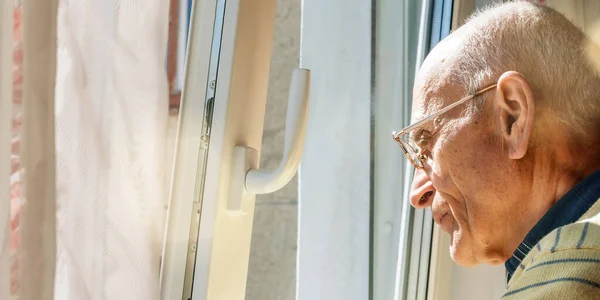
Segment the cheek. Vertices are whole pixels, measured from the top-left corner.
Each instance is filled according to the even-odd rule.
[[[490,161],[480,163],[478,159],[475,160],[458,162],[454,169],[458,171],[451,173],[452,182],[456,195],[456,199],[454,205],[457,211],[457,220],[468,224],[469,230],[474,232],[479,231],[489,231],[497,222],[498,210],[502,205],[502,191],[498,185],[498,180],[490,170],[486,166]]]
[[[440,175],[440,177],[445,177],[452,181],[456,190],[462,195],[468,195],[472,198],[479,200],[479,194],[483,194],[491,192],[498,193],[501,189],[498,188],[504,173],[502,168],[505,167],[506,159],[502,154],[503,152],[501,142],[496,137],[491,134],[479,131],[470,131],[464,130],[444,139],[440,139],[432,153],[435,154],[436,163],[435,169]]]
[[[477,138],[461,138],[447,139],[438,144],[435,149],[436,163],[432,167],[434,183],[437,189],[450,196],[448,200],[458,225],[468,231],[479,231],[488,230],[493,224],[498,223],[495,219],[494,203],[499,200],[497,196],[502,194],[498,185],[499,179],[491,169],[495,169],[498,156],[484,145],[479,145],[475,148]]]
[[[479,159],[473,148],[455,139],[439,139],[432,151],[433,162],[431,165],[432,177],[435,177],[434,185],[436,189],[448,194],[457,199],[462,199],[464,194],[469,190],[464,188],[471,186],[474,182],[473,179],[477,177],[477,162]]]
[[[485,201],[467,200],[465,204],[466,208],[468,221],[470,229],[474,235],[486,236],[494,230],[492,230],[498,223],[498,219],[499,215],[496,208]]]

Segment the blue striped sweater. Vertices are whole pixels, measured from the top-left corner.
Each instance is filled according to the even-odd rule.
[[[586,183],[578,185],[580,189],[574,188],[575,192],[571,191],[557,203],[532,231],[515,252],[512,258],[506,263],[508,282],[506,292],[502,299],[576,299],[580,300],[595,299],[600,299],[600,203],[599,198],[596,194],[600,191],[600,171],[588,178]],[[533,237],[544,231],[548,232],[537,241]],[[574,222],[567,222],[571,218],[576,218]],[[562,224],[556,227],[557,222]]]

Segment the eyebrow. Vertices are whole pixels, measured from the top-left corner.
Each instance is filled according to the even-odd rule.
[[[422,102],[420,106],[420,107],[422,111],[423,115],[427,116],[445,107],[445,98],[441,95],[436,92],[431,92],[431,95],[426,96],[426,97]]]

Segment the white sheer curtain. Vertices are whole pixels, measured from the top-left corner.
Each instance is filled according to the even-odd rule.
[[[20,288],[15,296],[21,300],[159,299],[159,269],[163,232],[163,204],[166,197],[166,144],[168,108],[168,88],[166,74],[166,57],[169,2],[154,0],[24,0],[23,123],[21,151],[25,197],[20,218],[19,277]],[[2,0],[0,8],[0,194],[0,299],[10,299],[9,270],[10,210],[9,189],[12,100],[12,36],[13,0]]]
[[[52,299],[54,284],[53,280],[55,267],[56,247],[56,198],[55,171],[54,94],[56,67],[56,10],[57,0],[25,0],[23,4],[23,54],[23,93],[21,147],[21,160],[23,168],[23,192],[26,200],[22,202],[20,221],[21,243],[19,249],[20,297],[24,300],[41,300]]]
[[[165,164],[168,109],[168,89],[166,73],[166,50],[167,44],[169,1],[149,0],[61,0],[58,12],[58,39],[56,105],[57,183],[58,222],[56,288],[55,299],[65,300],[126,299],[158,300],[159,290],[159,268],[163,225],[162,206],[167,195],[165,184]]]

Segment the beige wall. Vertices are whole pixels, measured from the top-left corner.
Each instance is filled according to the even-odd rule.
[[[587,31],[597,22],[600,14],[600,1],[596,0],[547,0],[546,3],[562,13],[573,22],[581,28]]]

